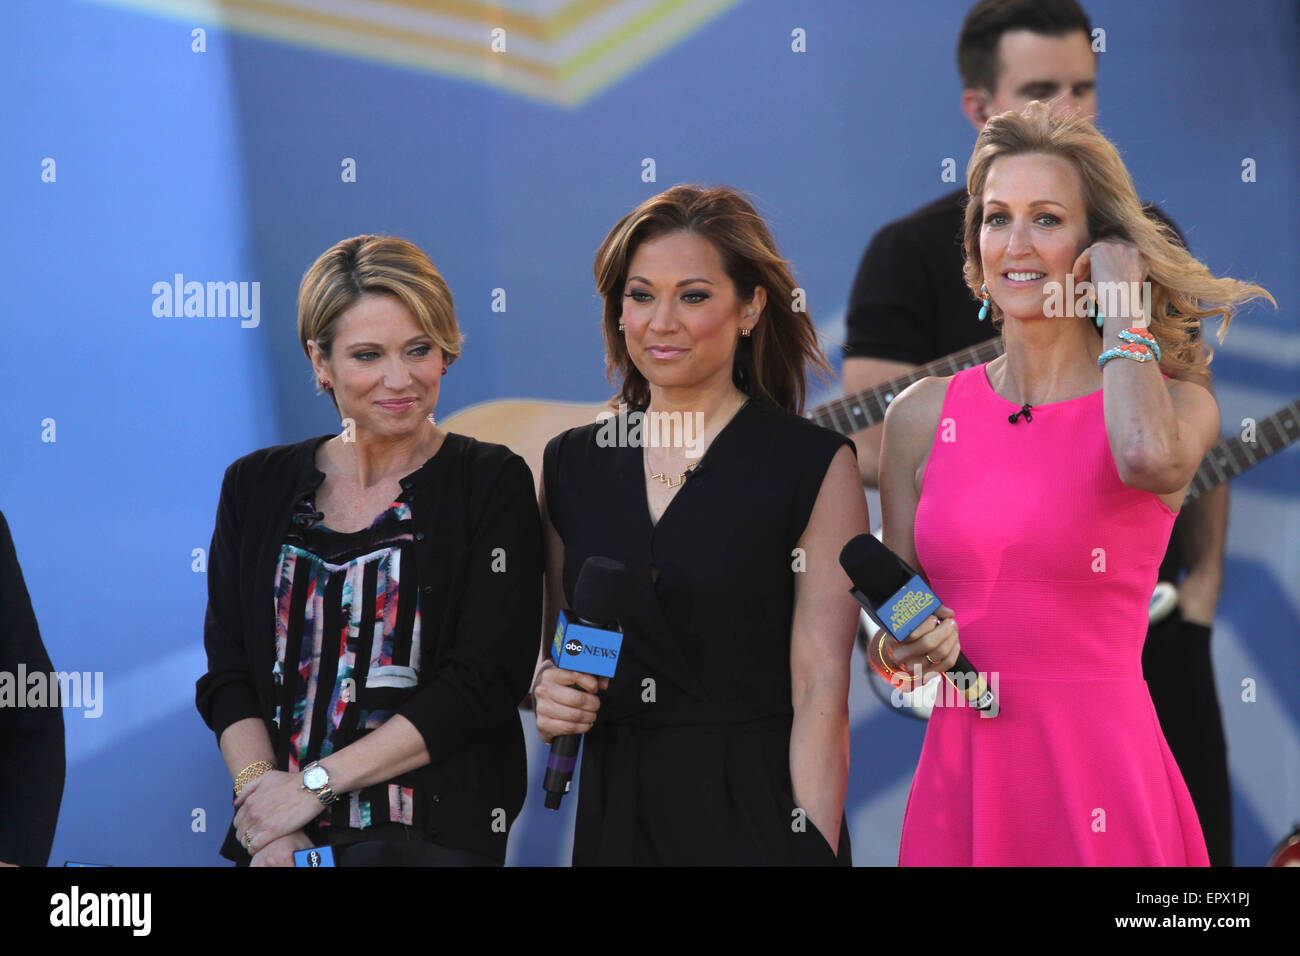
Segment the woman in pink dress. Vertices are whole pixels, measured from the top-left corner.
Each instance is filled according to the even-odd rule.
[[[934,707],[902,826],[902,865],[1209,865],[1194,806],[1161,731],[1140,666],[1150,599],[1173,522],[1195,470],[1219,436],[1219,412],[1210,392],[1185,378],[1210,359],[1195,332],[1202,317],[1222,314],[1225,328],[1236,305],[1269,293],[1257,286],[1214,276],[1145,215],[1116,149],[1084,119],[1052,117],[1044,104],[1034,102],[1021,113],[1004,113],[986,124],[969,165],[965,239],[967,284],[982,302],[980,314],[1002,324],[1004,356],[951,377],[922,379],[898,397],[885,416],[881,478],[884,542],[922,572],[946,607],[893,653],[899,665],[924,679],[954,661],[958,645],[996,690],[1000,709],[991,718],[967,706]]]

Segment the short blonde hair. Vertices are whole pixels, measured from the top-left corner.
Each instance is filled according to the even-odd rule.
[[[1134,244],[1146,260],[1152,290],[1149,329],[1162,347],[1161,369],[1175,379],[1204,372],[1212,352],[1193,337],[1203,317],[1223,315],[1217,338],[1222,341],[1234,311],[1245,301],[1261,298],[1277,303],[1262,286],[1215,275],[1183,247],[1168,227],[1146,216],[1131,178],[1114,145],[1087,120],[1076,116],[1054,116],[1046,104],[1033,100],[1022,112],[1008,111],[990,119],[979,136],[967,170],[969,200],[966,207],[964,233],[966,284],[977,297],[984,281],[979,238],[984,217],[983,193],[992,162],[1007,155],[1038,154],[1062,157],[1080,174],[1090,244],[1112,238]],[[1001,321],[1001,311],[990,302],[995,324]]]
[[[314,340],[326,358],[330,357],[339,317],[366,294],[382,294],[395,296],[408,308],[423,331],[433,339],[449,365],[459,357],[463,339],[456,320],[451,292],[433,263],[416,245],[399,238],[373,235],[361,235],[338,242],[319,257],[305,273],[300,284],[298,299],[298,331],[303,350],[310,357],[308,340]]]

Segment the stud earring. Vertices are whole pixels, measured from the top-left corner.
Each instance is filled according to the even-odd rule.
[[[983,321],[987,319],[990,309],[990,297],[986,284],[981,284],[982,304],[978,316],[978,321]]]
[[[747,338],[751,336],[751,329],[742,327],[739,331],[740,337]]]
[[[319,380],[319,384],[322,389],[327,390],[331,388],[331,385],[329,381],[325,379]]]
[[[622,334],[625,330],[625,325],[621,320],[618,325],[618,332]]]
[[[443,366],[441,370],[441,374],[443,375],[447,374],[447,367]]]

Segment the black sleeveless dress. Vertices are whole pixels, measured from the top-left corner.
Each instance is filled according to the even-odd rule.
[[[831,459],[848,439],[770,404],[751,399],[723,428],[656,524],[650,523],[641,447],[605,447],[600,423],[573,429],[551,439],[544,456],[544,483],[550,518],[564,544],[563,590],[570,605],[578,574],[587,556],[613,557],[629,567],[623,650],[596,722],[583,743],[573,861],[574,865],[850,864],[847,826],[841,825],[838,860],[827,841],[795,805],[789,771],[789,744],[792,719],[790,651],[798,541],[807,524]]]

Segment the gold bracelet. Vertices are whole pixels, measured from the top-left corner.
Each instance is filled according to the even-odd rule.
[[[893,683],[895,676],[900,674],[902,679],[907,680],[909,687],[919,679],[915,676],[910,675],[903,669],[891,666],[885,659],[884,652],[884,641],[887,635],[882,627],[877,637],[877,656],[888,675],[889,681]]]
[[[257,761],[243,769],[234,780],[234,791],[236,798],[240,795],[244,787],[254,779],[265,773],[275,769],[273,765],[266,761]]]

